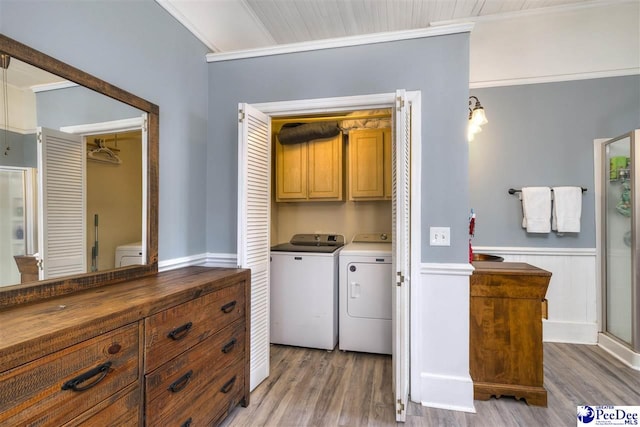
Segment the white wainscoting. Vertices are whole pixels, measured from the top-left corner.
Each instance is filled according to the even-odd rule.
[[[543,320],[543,340],[549,342],[559,342],[589,344],[598,344],[598,312],[599,296],[596,277],[596,248],[541,248],[519,247],[473,247],[475,253],[485,253],[502,256],[506,261],[527,263],[551,272],[552,276],[546,296],[548,300],[549,314],[547,320]]]
[[[475,412],[473,397],[473,384],[469,372],[469,278],[474,268],[469,264],[448,264],[422,263],[419,282],[411,286],[411,400],[430,407],[469,412]]]

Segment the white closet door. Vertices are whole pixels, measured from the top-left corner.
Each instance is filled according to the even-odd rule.
[[[410,107],[404,90],[397,90],[396,95],[396,107],[394,111],[394,136],[392,140],[393,183],[392,216],[393,275],[392,322],[393,343],[392,354],[394,391],[396,400],[396,421],[405,422],[409,390],[409,304],[410,268],[410,120]]]
[[[271,124],[270,117],[262,113],[248,104],[239,104],[238,201],[238,233],[237,242],[239,267],[251,269],[250,389],[252,390],[269,375],[269,311],[270,215],[271,185],[270,181],[271,163]]]
[[[86,152],[85,145],[81,136],[66,133],[44,128],[38,128],[38,183],[39,187],[38,246],[41,262],[40,279],[47,279],[75,274],[86,273],[87,252],[86,247],[86,220],[85,216],[86,202],[85,190],[86,184]]]

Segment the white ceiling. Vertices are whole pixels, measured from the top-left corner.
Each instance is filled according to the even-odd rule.
[[[597,2],[593,0],[155,0],[210,48],[212,52],[226,52],[325,39],[385,32],[425,28],[436,22],[471,19],[496,15],[524,13],[535,9],[577,6]]]

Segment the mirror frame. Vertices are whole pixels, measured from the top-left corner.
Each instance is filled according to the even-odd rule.
[[[78,291],[157,273],[158,269],[158,217],[159,153],[159,107],[152,103],[34,49],[0,33],[0,52],[90,89],[136,108],[147,113],[147,129],[148,133],[147,158],[147,264],[89,273],[15,285],[0,288],[0,310],[4,307],[64,295]]]

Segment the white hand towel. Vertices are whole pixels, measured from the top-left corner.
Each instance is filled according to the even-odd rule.
[[[559,233],[568,232],[580,232],[581,207],[582,203],[582,191],[581,187],[554,187],[553,220],[552,228]]]
[[[551,230],[551,191],[549,187],[522,187],[523,222],[522,225],[529,233],[549,233]]]

